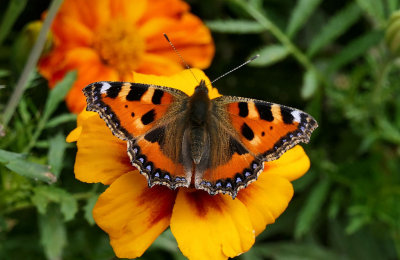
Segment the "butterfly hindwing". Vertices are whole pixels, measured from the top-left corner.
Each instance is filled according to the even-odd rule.
[[[150,186],[157,184],[163,184],[172,188],[189,185],[185,174],[183,168],[179,163],[179,151],[172,152],[164,148],[172,143],[166,143],[167,138],[173,142],[177,140],[169,138],[172,132],[167,129],[174,129],[177,122],[183,117],[178,114],[183,110],[184,103],[188,97],[185,93],[175,89],[160,86],[144,84],[123,82],[97,82],[87,86],[83,91],[87,98],[87,110],[97,112],[110,128],[114,135],[128,143],[128,154],[132,162],[148,180]]]
[[[219,120],[224,121],[223,117],[228,117],[229,124],[234,130],[227,129],[231,134],[234,150],[228,153],[229,159],[223,164],[211,167],[204,172],[197,188],[205,190],[211,193],[227,193],[234,197],[241,188],[245,188],[248,184],[255,180],[262,171],[264,167],[263,162],[268,161],[276,160],[285,152],[300,142],[308,143],[312,131],[317,127],[317,123],[311,116],[304,112],[296,109],[276,104],[263,101],[239,97],[226,96],[222,96],[212,100],[214,106],[218,112],[213,115]]]

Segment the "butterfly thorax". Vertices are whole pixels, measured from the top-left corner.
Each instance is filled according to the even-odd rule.
[[[209,140],[207,130],[209,118],[211,104],[210,100],[208,96],[208,90],[206,86],[205,81],[202,80],[199,85],[195,89],[194,94],[190,97],[188,110],[187,117],[189,126],[187,136],[188,140],[187,140],[189,152],[190,152],[192,160],[197,166],[204,157],[205,153],[207,149]]]

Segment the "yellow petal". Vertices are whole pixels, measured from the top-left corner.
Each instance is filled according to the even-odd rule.
[[[286,179],[280,176],[273,174],[269,174],[269,172],[265,170],[260,176],[257,181],[253,182],[246,188],[239,191],[237,198],[239,200],[247,207],[256,235],[262,232],[268,224],[274,223],[276,218],[286,209],[293,195],[293,188],[291,183]]]
[[[75,163],[75,177],[84,182],[100,182],[104,184],[110,184],[118,177],[134,169],[126,152],[127,146],[126,142],[123,141],[114,136],[103,120],[94,112],[84,112],[83,117],[87,116],[87,118],[80,123],[78,119],[78,127],[82,127],[81,133],[77,140],[77,144],[78,150]]]
[[[310,161],[307,155],[304,150],[300,145],[296,145],[296,146],[289,150],[281,156],[278,160],[267,162],[263,165],[265,165],[264,171],[270,174],[276,174],[281,176],[291,181],[298,179],[306,173],[310,167]]]
[[[96,116],[96,114],[95,112],[91,112],[84,110],[78,115],[77,120],[77,127],[69,133],[69,134],[66,139],[67,142],[76,142],[79,138],[82,131],[82,126],[85,120],[92,116]]]
[[[204,73],[205,72],[195,68],[190,69],[192,70],[185,70],[181,72],[171,76],[161,76],[147,75],[139,73],[133,73],[134,82],[148,84],[158,85],[178,89],[184,92],[189,95],[193,94],[195,87],[199,85],[200,80],[205,80],[206,84],[209,89],[209,98],[215,98],[222,95],[218,94],[218,90],[212,87],[208,78]]]
[[[121,258],[133,258],[141,256],[143,253],[164,230],[168,227],[176,194],[176,191],[173,191],[163,186],[156,186],[152,188],[148,188],[146,179],[137,170],[119,177],[99,198],[93,210],[93,216],[97,224],[105,231],[109,234],[112,246],[117,256]]]
[[[183,254],[190,259],[226,259],[229,257],[234,257],[250,249],[254,242],[255,237],[251,222],[246,208],[240,200],[232,200],[231,196],[221,195],[212,196],[205,192],[201,191],[194,191],[186,189],[180,189],[177,196],[170,224],[171,230],[174,235]]]

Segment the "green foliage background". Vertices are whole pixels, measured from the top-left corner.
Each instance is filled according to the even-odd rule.
[[[400,59],[400,14],[395,11],[400,8],[399,0],[325,0],[259,0],[201,1],[189,0],[192,11],[205,21],[212,31],[216,46],[216,54],[213,64],[206,72],[212,80],[257,53],[262,56],[256,61],[213,84],[224,94],[251,97],[288,105],[305,110],[316,118],[320,126],[313,135],[310,144],[304,146],[312,162],[311,170],[302,178],[294,182],[295,196],[285,213],[259,236],[253,248],[237,259],[400,259]],[[108,236],[95,225],[91,216],[91,209],[105,186],[82,183],[74,179],[73,166],[76,147],[64,142],[67,134],[75,127],[76,116],[69,113],[62,101],[76,75],[72,72],[52,91],[48,91],[47,82],[34,70],[34,63],[27,72],[23,70],[34,42],[31,32],[25,25],[40,18],[43,11],[50,5],[49,1],[8,0],[0,2],[0,107],[2,122],[0,149],[0,259],[111,259],[115,257],[108,241]],[[183,259],[172,234],[167,231],[156,240],[142,259]],[[22,84],[23,94],[21,101],[9,102],[13,93],[19,91]],[[59,4],[60,0],[55,0],[53,6]],[[27,83],[21,84],[21,77]]]

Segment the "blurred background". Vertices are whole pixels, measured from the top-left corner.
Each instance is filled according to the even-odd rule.
[[[320,127],[313,133],[310,144],[303,145],[311,160],[311,168],[305,176],[294,182],[295,195],[287,210],[258,237],[252,249],[236,259],[400,259],[400,73],[400,11],[399,0],[248,0],[202,0],[188,0],[191,10],[211,29],[216,51],[211,66],[204,71],[212,80],[256,54],[262,56],[250,64],[217,81],[214,85],[222,94],[256,98],[302,109],[316,118]],[[34,70],[26,82],[26,89],[13,114],[5,125],[3,116],[0,144],[0,259],[115,259],[107,234],[96,226],[91,216],[93,205],[105,186],[82,183],[74,179],[73,168],[76,151],[75,144],[65,144],[65,137],[76,125],[76,115],[69,113],[60,93],[51,94],[46,80]],[[50,6],[50,1],[28,0],[1,0],[0,8],[0,112],[5,110],[19,80],[41,26],[35,27],[32,23],[42,18],[42,13]],[[170,232],[166,230],[140,259],[183,259]],[[47,171],[47,165],[51,165],[53,176],[43,175]],[[49,36],[44,49],[51,49],[52,40]]]

